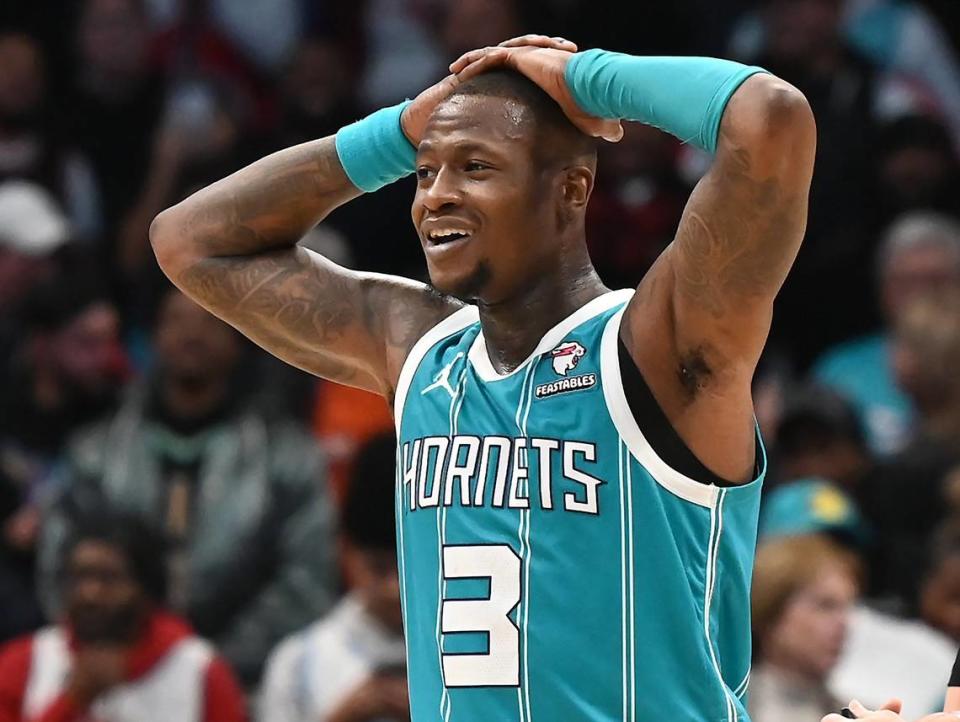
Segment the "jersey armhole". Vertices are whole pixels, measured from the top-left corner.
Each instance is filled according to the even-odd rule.
[[[398,434],[402,418],[406,397],[413,378],[421,362],[431,348],[442,339],[465,328],[478,321],[478,312],[476,307],[467,305],[453,313],[425,332],[412,347],[402,365],[394,398],[394,421]]]
[[[622,342],[618,333],[625,306],[609,319],[604,329],[601,345],[601,367],[604,398],[613,423],[631,454],[642,464],[657,483],[672,493],[692,503],[708,507],[714,507],[721,489],[742,489],[757,483],[764,476],[765,456],[758,433],[755,442],[755,472],[753,481],[742,484],[728,482],[706,468],[681,439],[660,407]]]

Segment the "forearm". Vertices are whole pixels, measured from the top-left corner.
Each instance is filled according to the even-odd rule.
[[[333,135],[276,152],[195,193],[177,205],[160,214],[151,227],[151,240],[162,266],[187,254],[195,258],[250,255],[293,246],[309,230],[335,208],[361,194],[361,190],[352,184],[339,160]]]
[[[716,150],[721,120],[729,100],[747,78],[764,71],[760,68],[720,59],[693,57],[638,57],[598,50],[576,54],[567,66],[566,75],[567,84],[578,105],[586,112],[601,117],[639,121],[659,128],[712,153]]]

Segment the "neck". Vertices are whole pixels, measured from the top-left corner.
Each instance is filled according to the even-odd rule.
[[[802,688],[817,687],[823,684],[823,678],[805,671],[798,670],[789,657],[775,653],[768,653],[763,660],[766,666],[779,680],[793,688]]]
[[[499,373],[509,373],[527,358],[548,330],[588,302],[609,290],[604,286],[587,258],[565,272],[544,274],[518,294],[497,303],[488,304],[481,301],[478,305],[483,333],[491,363]]]
[[[222,402],[227,392],[227,384],[226,380],[211,379],[202,384],[198,383],[185,383],[169,377],[162,382],[160,399],[168,414],[178,419],[193,419],[213,412]]]

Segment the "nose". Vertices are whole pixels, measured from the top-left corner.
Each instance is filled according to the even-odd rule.
[[[423,191],[422,201],[425,207],[432,212],[439,211],[446,207],[459,205],[462,201],[462,192],[455,173],[446,167],[442,167],[429,185]]]

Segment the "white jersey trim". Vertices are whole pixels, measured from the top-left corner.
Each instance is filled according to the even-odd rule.
[[[696,481],[671,467],[655,452],[641,431],[627,401],[623,388],[617,343],[621,320],[626,306],[611,317],[604,330],[601,342],[600,361],[602,387],[607,408],[614,425],[630,452],[658,484],[675,495],[689,502],[708,508],[715,508],[718,496],[718,487]]]
[[[585,304],[547,331],[531,354],[513,370],[505,374],[498,373],[490,361],[482,329],[475,339],[468,353],[469,360],[480,378],[487,382],[509,378],[525,368],[532,360],[560,344],[569,333],[578,326],[593,317],[627,301],[634,293],[633,288],[615,291],[609,291]]]
[[[394,402],[394,416],[395,424],[399,432],[405,401],[414,376],[422,360],[430,349],[441,340],[454,333],[464,329],[479,320],[478,308],[467,305],[444,319],[426,332],[413,346],[404,361],[398,381]]]

